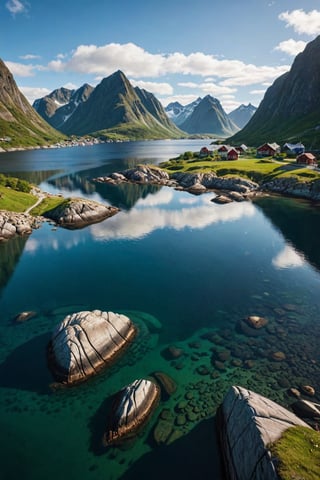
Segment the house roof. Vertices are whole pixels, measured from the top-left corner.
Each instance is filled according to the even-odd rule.
[[[306,153],[300,154],[297,158],[297,159],[305,157],[311,160],[316,160],[316,158],[312,153],[308,152]]]
[[[289,143],[288,142],[283,145],[283,148],[289,148],[290,150],[292,149],[301,148],[305,148],[305,146],[300,142],[295,144]]]
[[[259,146],[257,150],[261,149],[261,148],[266,146],[274,150],[276,150],[280,148],[280,147],[277,143],[273,142],[275,143],[267,143],[263,144],[260,146]]]

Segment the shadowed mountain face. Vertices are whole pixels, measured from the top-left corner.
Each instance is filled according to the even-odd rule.
[[[1,137],[9,137],[3,146],[7,148],[22,146],[30,146],[43,145],[51,141],[55,141],[63,137],[49,125],[43,119],[32,107],[24,96],[19,90],[11,73],[2,60],[0,58],[0,125]]]
[[[137,138],[178,138],[184,135],[167,116],[161,104],[151,93],[133,86],[120,70],[108,77],[103,79],[95,89],[87,85],[72,94],[59,89],[43,99],[37,100],[34,105],[42,115],[63,132],[70,135],[84,135],[98,132],[102,134],[107,133],[118,133]],[[68,103],[57,109],[60,99],[64,100],[65,92]]]
[[[34,102],[33,106],[36,110],[49,124],[55,128],[63,130],[63,125],[74,112],[80,103],[87,101],[94,88],[87,84],[84,84],[81,88],[74,90],[67,89],[63,87],[55,90],[48,95],[40,99],[38,99]]]
[[[240,106],[228,114],[229,119],[231,119],[239,128],[243,128],[249,121],[256,111],[258,109],[255,107],[250,103],[247,105],[241,104]]]
[[[250,121],[241,131],[228,140],[235,143],[244,142],[251,145],[258,145],[267,141],[275,141],[280,144],[290,141],[302,141],[309,148],[320,148],[320,121],[319,117],[320,101],[320,35],[315,40],[307,44],[304,51],[296,56],[290,71],[279,77],[267,91],[260,105]]]
[[[225,137],[237,131],[238,127],[230,120],[217,99],[207,94],[196,106],[191,114],[180,126],[181,129],[191,134],[209,133]]]

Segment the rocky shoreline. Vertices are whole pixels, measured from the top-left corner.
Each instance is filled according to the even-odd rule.
[[[0,210],[0,242],[8,240],[17,235],[30,235],[34,229],[39,228],[42,222],[50,220],[56,223],[55,224],[68,229],[80,229],[92,224],[100,222],[114,215],[120,211],[118,208],[105,205],[91,200],[79,198],[73,198],[65,200],[62,204],[46,213],[44,216],[33,216],[26,212],[22,213]]]
[[[199,194],[211,191],[222,191],[224,195],[216,197],[216,203],[227,203],[231,201],[238,201],[269,193],[273,193],[295,197],[308,199],[314,201],[320,201],[320,180],[315,180],[308,182],[301,182],[295,177],[280,178],[259,184],[259,183],[240,177],[218,177],[215,172],[205,173],[192,173],[176,172],[169,175],[166,171],[155,166],[139,165],[138,166],[118,173],[113,173],[105,177],[98,177],[92,180],[101,183],[108,183],[116,185],[124,182],[133,183],[144,184],[148,183],[163,186],[168,186],[180,190],[187,191],[193,194]]]

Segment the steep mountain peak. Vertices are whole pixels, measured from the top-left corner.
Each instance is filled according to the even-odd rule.
[[[194,108],[192,112],[180,126],[181,129],[191,133],[203,134],[207,133],[214,134],[218,136],[225,137],[237,131],[238,127],[229,119],[219,100],[207,94]]]
[[[314,40],[308,43],[303,51],[297,55],[289,71],[277,78],[267,90],[262,101],[253,117],[243,129],[229,141],[257,145],[270,141],[275,141],[279,144],[301,141],[309,148],[320,148],[319,127],[320,95],[320,35]]]
[[[55,111],[49,122],[54,122],[55,126],[65,133],[81,135],[110,130],[118,130],[126,136],[128,132],[133,132],[135,137],[140,135],[149,138],[170,138],[179,137],[183,135],[167,116],[161,104],[152,93],[138,87],[134,88],[123,72],[119,70],[103,79],[94,89],[88,85],[83,86],[73,93],[69,103]]]
[[[32,145],[42,145],[50,141],[56,141],[61,135],[50,127],[37,113],[31,106],[27,100],[19,90],[12,74],[4,63],[0,58],[0,120],[1,136],[6,136],[10,138],[10,142],[9,147]]]

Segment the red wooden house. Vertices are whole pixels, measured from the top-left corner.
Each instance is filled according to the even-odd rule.
[[[311,153],[303,153],[299,155],[298,155],[296,159],[296,162],[299,164],[312,165],[317,165],[317,161],[315,156]]]
[[[238,160],[239,154],[239,152],[234,148],[230,148],[227,153],[227,160]]]
[[[272,156],[280,152],[280,146],[276,143],[265,143],[257,148],[257,156],[263,157]]]

